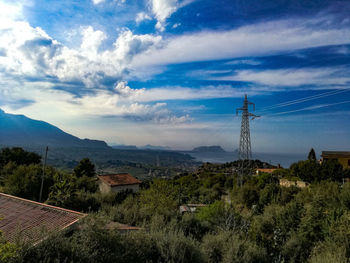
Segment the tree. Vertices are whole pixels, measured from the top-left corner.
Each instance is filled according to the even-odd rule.
[[[308,160],[311,161],[316,161],[316,156],[315,152],[313,148],[312,147],[308,155]]]
[[[95,172],[95,165],[91,162],[89,158],[83,158],[79,163],[74,169],[74,173],[77,178],[79,178],[85,176],[90,177],[94,177],[96,173]]]
[[[38,200],[41,183],[42,173],[42,169],[41,165],[35,164],[29,165],[22,165],[9,169],[9,173],[4,176],[4,184],[3,189],[6,193],[28,199],[34,200]],[[53,174],[55,173],[55,169],[51,167],[47,167],[45,171],[43,194],[43,199],[46,199],[48,195],[50,187],[53,185]]]
[[[7,163],[12,162],[18,165],[40,164],[41,160],[41,156],[35,153],[26,151],[19,147],[14,147],[12,148],[5,148],[1,149],[0,154],[0,164],[1,168],[7,164]]]
[[[304,181],[308,182],[312,182],[316,180],[321,180],[320,175],[320,171],[321,167],[319,163],[314,161],[307,160],[305,161],[300,161],[291,165],[290,168],[290,174],[291,176],[299,178]]]
[[[151,214],[158,213],[164,215],[170,215],[175,212],[178,208],[178,203],[180,195],[179,186],[175,185],[171,182],[166,180],[160,179],[156,179],[150,184],[150,188],[141,192],[140,200],[146,210]]]
[[[71,208],[73,203],[76,196],[76,177],[73,175],[65,173],[56,173],[54,176],[54,184],[51,189],[48,200],[47,202],[52,205],[55,205],[61,207]]]

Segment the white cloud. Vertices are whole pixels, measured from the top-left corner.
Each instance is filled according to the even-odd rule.
[[[165,41],[162,48],[153,49],[145,54],[141,54],[134,58],[134,66],[167,64],[222,59],[269,55],[306,48],[310,48],[331,45],[350,44],[350,29],[349,25],[340,25],[332,21],[333,17],[323,17],[325,18],[303,19],[292,19],[266,22],[250,25],[227,31],[204,31],[192,34],[171,37]]]
[[[105,1],[106,0],[92,0],[93,4],[97,5]]]
[[[136,16],[135,20],[137,24],[141,23],[141,22],[146,20],[150,20],[152,19],[147,13],[143,12],[139,12]]]
[[[145,89],[131,89],[129,86],[128,87],[126,82],[123,81],[118,83],[117,84],[115,87],[115,91],[119,94],[124,97],[131,98],[129,97],[136,98],[141,95],[145,92]]]
[[[234,60],[224,63],[227,65],[240,65],[244,64],[248,65],[252,65],[254,66],[262,64],[260,61],[252,59],[237,59],[239,60]]]
[[[193,2],[195,0],[185,0],[181,1],[177,0],[149,0],[152,12],[157,20],[156,28],[161,31],[164,31],[166,22],[167,19],[180,8],[181,8]]]
[[[98,30],[94,31],[94,30],[91,26],[87,26],[89,27],[82,28],[81,35],[82,33],[82,41],[80,49],[81,49],[83,55],[88,58],[91,59],[96,59],[97,53],[98,53],[98,49],[103,41],[106,39],[106,34],[105,36],[104,32]]]
[[[91,27],[82,28],[82,42],[80,47],[76,49],[69,48],[63,45],[49,36],[40,28],[33,28],[27,22],[19,21],[8,21],[8,23],[0,24],[0,29],[3,33],[0,36],[0,49],[2,54],[6,54],[6,56],[0,56],[0,69],[14,76],[47,76],[56,77],[62,81],[82,81],[88,87],[99,87],[104,77],[110,77],[117,78],[122,76],[133,56],[141,52],[144,52],[161,41],[161,37],[148,34],[142,35],[134,35],[131,31],[127,30],[122,31],[114,43],[113,48],[103,51],[99,51],[100,44],[106,39],[106,35],[101,31],[95,30]]]
[[[343,68],[292,68],[288,69],[268,70],[259,71],[251,70],[244,70],[236,71],[236,75],[221,77],[216,77],[212,79],[225,80],[242,81],[253,82],[261,85],[294,87],[302,85],[315,85],[319,86],[336,85],[343,85],[350,84],[349,69]]]
[[[0,1],[0,22],[2,23],[7,22],[10,20],[14,20],[21,19],[23,16],[22,11],[23,13],[23,2],[22,4],[15,2],[6,2],[2,1],[1,3]]]

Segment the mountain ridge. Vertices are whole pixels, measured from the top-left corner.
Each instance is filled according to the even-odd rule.
[[[7,113],[0,108],[0,145],[13,146],[48,146],[71,147],[101,148],[109,148],[106,142],[98,140],[82,139],[72,135],[49,123],[44,121],[32,119],[24,115],[18,115]]]

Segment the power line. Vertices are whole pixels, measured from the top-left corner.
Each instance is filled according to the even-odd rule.
[[[350,103],[350,100],[346,101],[340,102],[329,104],[324,104],[311,106],[300,109],[293,110],[281,112],[279,112],[271,114],[263,115],[266,116],[276,116],[291,113],[304,111],[311,110],[313,110],[328,107],[338,105],[349,103]]]
[[[343,89],[334,91],[327,92],[320,94],[306,97],[281,103],[280,103],[266,107],[258,111],[259,113],[261,112],[268,111],[273,109],[278,108],[289,106],[296,104],[302,103],[304,102],[313,100],[326,97],[331,96],[349,91],[350,89],[350,88],[345,88],[347,89]]]

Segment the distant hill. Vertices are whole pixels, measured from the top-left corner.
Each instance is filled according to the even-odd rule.
[[[138,149],[137,146],[133,145],[112,145],[111,147],[114,149],[130,150],[136,150]]]
[[[34,120],[22,115],[9,114],[0,109],[0,145],[7,146],[16,146],[27,147],[38,146],[71,147],[98,148],[109,148],[107,144],[103,141],[78,138],[63,131],[57,127],[43,121]]]
[[[167,151],[171,150],[171,148],[166,146],[157,146],[149,145],[149,144],[142,147],[140,147],[140,149],[149,150],[158,150]]]
[[[139,178],[145,178],[148,176],[171,176],[193,167],[199,163],[189,155],[171,151],[139,149],[135,146],[124,146],[118,145],[110,147],[103,141],[84,139],[71,135],[52,125],[46,122],[31,119],[23,115],[16,115],[6,113],[0,109],[0,148],[5,147],[21,147],[29,151],[33,151],[42,156],[44,147],[49,145],[48,160],[48,164],[65,169],[71,169],[75,167],[82,158],[89,158],[96,165],[98,172],[108,171],[113,172],[127,171],[138,175]]]
[[[199,146],[201,147],[197,147],[192,150],[194,152],[213,152],[222,153],[226,151],[220,146]]]

